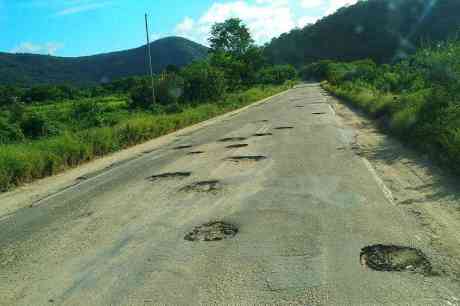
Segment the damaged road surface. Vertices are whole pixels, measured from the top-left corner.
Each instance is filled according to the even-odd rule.
[[[428,218],[423,218],[423,210],[415,214],[409,212],[410,205],[420,205],[416,200],[400,205],[391,193],[392,188],[373,166],[373,160],[365,158],[369,152],[357,152],[356,134],[361,128],[347,125],[347,119],[334,110],[335,99],[327,96],[317,83],[299,86],[264,102],[263,107],[250,107],[179,132],[188,136],[179,138],[172,134],[128,150],[131,155],[120,152],[127,161],[116,165],[118,153],[109,161],[117,166],[98,169],[95,165],[105,160],[95,161],[57,177],[49,178],[0,196],[0,305],[333,305],[458,305],[460,301],[459,265],[455,253],[460,243],[454,243],[459,232],[449,222],[439,226],[446,234],[436,236]],[[58,183],[62,188],[49,190]],[[417,189],[406,189],[413,195]]]

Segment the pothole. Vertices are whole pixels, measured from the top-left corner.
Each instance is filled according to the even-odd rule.
[[[228,223],[220,221],[213,221],[196,227],[190,232],[185,235],[184,239],[188,241],[219,241],[232,238],[238,233],[238,229],[235,225]]]
[[[212,193],[216,193],[220,191],[223,187],[221,182],[217,180],[209,180],[207,181],[202,181],[193,183],[182,188],[181,187],[181,191],[190,192]]]
[[[226,160],[232,161],[235,162],[256,162],[267,159],[267,157],[265,156],[258,155],[254,156],[235,156],[226,158]]]
[[[164,173],[156,175],[151,176],[146,179],[153,182],[164,179],[182,179],[190,176],[191,174],[191,172],[167,172],[169,173]]]
[[[392,245],[384,245],[379,244],[368,246],[362,249],[360,255],[360,259],[361,263],[366,265],[374,270],[381,271],[407,271],[418,272],[426,274],[430,273],[432,269],[431,264],[423,252],[418,249],[409,247]]]
[[[188,152],[187,155],[197,155],[205,153],[204,151],[191,151],[193,152]]]
[[[274,134],[270,133],[257,133],[252,136],[260,137],[267,136],[271,136]]]
[[[277,130],[283,130],[292,129],[295,127],[289,126],[281,126],[279,127],[274,128]]]
[[[175,147],[172,149],[176,150],[180,150],[190,148],[194,146],[191,145],[183,145]]]
[[[311,114],[316,115],[323,115],[327,113],[325,112],[314,112]]]
[[[247,139],[248,138],[242,137],[226,137],[228,138],[223,138],[218,141],[221,142],[228,142],[239,141],[243,141]]]
[[[230,145],[225,148],[231,149],[238,148],[246,147],[249,145],[247,144],[232,144],[234,145]]]

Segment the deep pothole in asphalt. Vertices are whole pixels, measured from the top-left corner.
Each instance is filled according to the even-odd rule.
[[[191,145],[183,145],[175,147],[172,149],[176,150],[180,150],[190,148],[194,146]]]
[[[188,152],[187,155],[199,155],[205,153],[204,151],[191,151],[193,152]]]
[[[226,160],[231,161],[236,163],[245,162],[258,162],[267,159],[267,157],[265,156],[260,155],[257,155],[253,156],[235,156],[226,158]]]
[[[196,227],[190,232],[185,235],[184,239],[188,241],[219,241],[232,238],[238,233],[238,228],[234,225],[226,222],[218,221],[213,221]]]
[[[430,262],[424,253],[420,250],[415,248],[402,246],[377,244],[365,247],[361,250],[360,259],[361,264],[365,265],[374,270],[379,271],[408,271],[429,274],[432,272],[432,267]]]
[[[169,173],[164,173],[156,175],[151,176],[146,179],[153,182],[165,179],[181,179],[189,177],[191,174],[191,172],[167,172]]]
[[[275,127],[276,130],[285,130],[292,129],[295,127],[289,126],[281,126],[279,127]]]
[[[325,112],[314,112],[311,114],[316,115],[323,115],[327,113]]]
[[[274,135],[271,133],[257,133],[252,136],[254,136],[259,137],[270,136]]]
[[[232,145],[226,146],[226,148],[231,149],[246,147],[249,145],[247,144],[234,144]]]
[[[221,142],[228,142],[239,141],[243,141],[247,139],[248,138],[242,137],[225,137],[227,138],[223,138],[218,141]]]
[[[223,184],[218,180],[208,180],[206,181],[201,181],[190,184],[181,188],[180,191],[189,192],[210,193],[217,193],[223,189]]]

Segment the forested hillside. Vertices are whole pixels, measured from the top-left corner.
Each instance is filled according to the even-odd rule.
[[[103,82],[107,82],[118,78],[146,74],[145,46],[134,49],[85,57],[68,58],[30,54],[16,54],[0,53],[0,85],[20,85],[27,86],[41,84],[56,84],[69,83],[73,85],[92,85]],[[187,65],[193,61],[205,58],[208,52],[206,47],[186,39],[178,37],[170,37],[154,41],[151,46],[154,72],[159,72],[169,65],[180,67]]]
[[[296,29],[273,40],[265,47],[265,54],[272,63],[281,64],[289,63],[299,67],[303,65],[323,59],[331,59],[347,61],[365,58],[370,58],[379,63],[390,62],[415,52],[416,48],[431,43],[449,38],[456,35],[460,29],[460,0],[369,0],[359,2],[355,5],[343,8],[333,14],[322,19],[313,25],[309,25],[302,29]]]

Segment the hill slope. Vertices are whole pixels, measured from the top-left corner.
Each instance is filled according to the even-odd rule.
[[[460,10],[460,0],[369,0],[359,2],[355,5],[343,8],[334,14],[326,17],[314,24],[301,29],[296,29],[273,40],[266,46],[265,53],[272,63],[289,63],[298,66],[322,59],[351,60],[366,58],[371,58],[378,62],[388,62],[415,51],[415,48],[424,42],[431,42],[445,39],[454,35],[460,30],[460,19],[457,14]]]
[[[88,85],[116,78],[146,74],[147,70],[145,59],[146,49],[144,45],[138,48],[116,52],[83,57],[69,58],[30,54],[18,54],[0,53],[0,84],[21,84],[25,85],[59,83],[67,82],[78,85]],[[195,60],[204,58],[208,51],[206,47],[186,39],[178,37],[167,37],[151,43],[154,72],[159,72],[168,65],[184,66]]]

